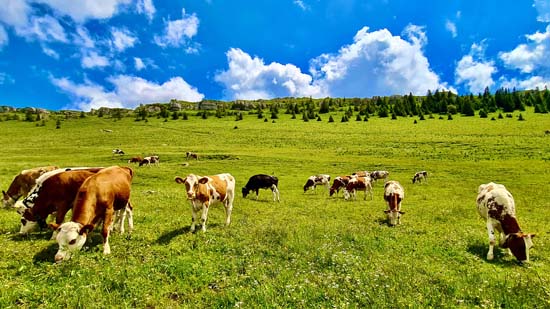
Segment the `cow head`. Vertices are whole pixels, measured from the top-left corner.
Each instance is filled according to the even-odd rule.
[[[533,246],[532,238],[534,238],[536,234],[526,234],[522,232],[517,233],[508,234],[505,240],[501,246],[504,248],[509,248],[513,255],[522,263],[529,262],[529,251]]]
[[[406,213],[395,209],[393,210],[385,210],[384,213],[386,213],[388,221],[390,226],[394,226],[401,223],[400,222],[401,215],[405,214]]]
[[[196,184],[198,183],[199,179],[196,175],[190,173],[187,177],[183,178],[179,177],[179,176],[175,178],[176,183],[183,184],[185,185],[186,189],[186,194],[188,199],[191,200],[195,198],[195,193],[194,189]]]
[[[250,190],[248,188],[244,187],[242,189],[243,198],[247,198],[245,197],[249,194]]]
[[[2,191],[3,195],[3,206],[7,208],[10,207],[12,207],[14,205],[18,198],[17,197],[13,197],[9,195],[9,194],[4,191]]]
[[[66,222],[61,225],[57,230],[57,235],[56,240],[59,245],[59,249],[55,255],[55,262],[58,263],[71,258],[74,253],[79,251],[83,246],[86,241],[87,235],[94,227],[90,225],[82,226],[81,224],[74,222]]]
[[[35,218],[34,214],[33,214],[31,209],[27,208],[23,210],[18,209],[18,212],[22,211],[21,221],[21,225],[19,233],[22,235],[25,235],[36,230],[40,227],[46,226],[45,225],[45,221],[39,218]]]
[[[316,187],[315,186],[314,180],[310,179],[309,178],[304,186],[304,193],[307,192],[308,189]]]

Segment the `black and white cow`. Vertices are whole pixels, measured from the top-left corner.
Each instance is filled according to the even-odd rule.
[[[390,173],[387,171],[381,170],[379,171],[374,171],[370,173],[370,176],[373,181],[376,181],[382,179],[383,179],[385,183]]]
[[[529,262],[529,250],[533,245],[532,239],[535,235],[522,232],[519,226],[515,213],[515,202],[510,192],[502,184],[490,183],[480,185],[478,189],[477,204],[477,210],[481,217],[486,220],[486,225],[489,238],[489,250],[487,254],[487,260],[491,260],[494,258],[493,249],[496,243],[495,230],[500,234],[499,246],[503,248],[507,248],[509,253],[511,252],[520,262]]]
[[[306,182],[304,186],[304,194],[308,190],[310,189],[314,191],[317,185],[321,185],[325,186],[328,191],[330,184],[330,175],[326,174],[317,174],[319,175],[310,176]]]
[[[121,149],[116,148],[118,149],[113,149],[112,152],[113,156],[116,155],[123,155],[126,153]]]
[[[415,174],[412,179],[412,182],[413,184],[417,182],[420,183],[424,181],[427,183],[428,172],[426,171],[422,171],[415,173]]]
[[[273,200],[280,201],[278,186],[278,178],[274,176],[262,174],[251,176],[247,183],[242,189],[243,199],[252,191],[256,191],[256,199],[258,199],[259,189],[271,189],[273,193]]]
[[[142,161],[139,164],[140,167],[146,165],[144,166],[149,166],[152,164],[156,165],[157,167],[160,163],[160,161],[159,156],[155,156],[150,156],[144,157]]]

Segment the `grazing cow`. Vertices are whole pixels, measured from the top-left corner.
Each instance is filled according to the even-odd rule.
[[[274,176],[262,174],[258,174],[250,177],[246,185],[242,189],[243,199],[252,191],[256,191],[256,199],[258,199],[259,189],[271,189],[273,194],[273,201],[278,200],[280,203],[280,197],[278,187],[278,178]]]
[[[324,185],[327,189],[328,191],[330,184],[330,175],[324,174],[320,174],[318,175],[310,176],[306,182],[304,186],[304,194],[308,189],[315,190],[316,186],[319,185]]]
[[[341,188],[345,188],[351,178],[351,176],[339,176],[335,178],[331,187],[329,191],[330,196],[333,196],[335,192],[337,194],[338,194]]]
[[[413,184],[417,182],[420,183],[424,181],[427,183],[427,179],[428,175],[427,171],[421,171],[416,173],[415,173],[414,177],[413,175],[412,182]]]
[[[368,175],[364,177],[358,176],[352,176],[345,188],[344,193],[344,197],[347,201],[350,197],[356,200],[356,191],[364,191],[364,199],[365,201],[367,196],[370,192],[371,197],[371,201],[373,199],[372,180]]]
[[[42,227],[46,227],[45,221],[50,214],[56,213],[55,223],[51,223],[50,227],[55,231],[63,221],[67,212],[72,208],[73,202],[80,187],[86,179],[101,170],[102,168],[66,168],[52,171],[43,175],[37,180],[36,185],[26,198],[16,203],[16,207],[21,215],[21,223],[20,234],[26,234],[35,230],[38,226]]]
[[[128,167],[113,166],[105,168],[86,179],[78,191],[72,211],[72,217],[70,222],[65,222],[57,229],[58,233],[56,239],[59,245],[59,249],[55,256],[56,263],[71,258],[72,254],[80,250],[86,241],[87,236],[101,220],[103,223],[102,232],[103,240],[103,254],[110,254],[109,236],[114,217],[116,211],[126,208],[129,203],[133,173],[132,169]]]
[[[388,205],[388,209],[384,211],[386,213],[388,221],[391,226],[394,226],[401,223],[400,218],[405,213],[401,211],[401,203],[404,197],[404,189],[398,181],[389,181],[385,183],[384,190],[384,199]]]
[[[42,175],[50,171],[57,169],[59,167],[53,166],[45,166],[31,169],[23,170],[14,178],[7,191],[2,191],[3,195],[3,207],[9,207],[13,206],[18,199],[23,196],[26,196],[29,192],[34,186],[38,178]]]
[[[190,173],[186,178],[176,177],[175,179],[176,183],[185,184],[187,197],[191,201],[192,209],[192,223],[190,229],[191,233],[195,231],[196,224],[198,213],[202,211],[201,218],[201,230],[205,232],[209,207],[216,202],[223,203],[226,215],[225,224],[227,227],[230,223],[235,191],[235,178],[230,174],[226,173],[211,176],[198,176]]]
[[[159,156],[146,156],[148,157],[144,157],[142,161],[139,164],[140,167],[144,165],[147,166],[151,166],[149,165],[154,164],[158,166],[160,163],[160,161]]]
[[[191,158],[191,159],[195,159],[198,160],[198,154],[193,152],[186,152],[186,158],[187,160]]]
[[[521,263],[525,262],[529,262],[529,250],[533,245],[532,239],[535,235],[522,232],[519,226],[515,213],[515,203],[513,197],[509,191],[503,185],[492,183],[480,185],[478,189],[477,204],[477,209],[481,217],[486,220],[486,224],[489,238],[489,250],[487,254],[487,260],[491,260],[494,258],[493,249],[496,243],[495,234],[495,229],[500,235],[499,245],[503,248],[507,248],[509,253],[511,252]]]
[[[116,155],[123,155],[126,153],[121,149],[116,148],[118,149],[113,149],[112,152],[113,156]]]
[[[144,159],[140,156],[135,156],[128,160],[128,163],[138,163],[138,164],[142,162],[143,160]]]
[[[389,175],[389,172],[387,171],[375,171],[371,172],[370,176],[374,182],[375,181],[382,179],[383,179],[385,183]]]

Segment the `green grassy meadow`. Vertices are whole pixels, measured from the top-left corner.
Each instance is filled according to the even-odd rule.
[[[12,209],[0,209],[0,308],[175,308],[239,307],[244,308],[373,308],[430,307],[536,308],[550,307],[550,244],[548,222],[550,215],[550,136],[544,133],[550,126],[550,116],[523,111],[526,121],[518,121],[517,117],[494,120],[455,116],[453,120],[429,119],[413,124],[414,118],[370,118],[368,122],[358,121],[328,123],[328,114],[321,121],[290,119],[290,115],[280,115],[278,120],[265,122],[249,114],[240,122],[231,117],[202,119],[193,116],[186,120],[168,120],[150,118],[148,122],[125,118],[119,121],[108,118],[89,117],[62,121],[60,130],[51,119],[44,128],[25,121],[0,121],[0,188],[6,190],[14,176],[23,169],[51,164],[63,167],[125,165],[130,156],[158,154],[162,162],[159,167],[134,167],[135,176],[132,187],[135,229],[131,235],[113,234],[110,239],[112,254],[103,257],[100,233],[93,233],[81,253],[69,261],[56,265],[53,258],[58,246],[48,230],[25,236],[19,236],[19,215]],[[495,261],[485,260],[488,245],[485,222],[477,215],[475,202],[478,185],[491,181],[504,184],[514,196],[520,225],[525,232],[537,233],[529,265],[520,265],[503,251],[495,248]],[[304,194],[303,186],[310,175],[325,173],[335,176],[350,174],[358,170],[389,170],[391,179],[400,181],[405,189],[402,224],[392,228],[385,221],[382,182],[374,185],[374,200],[364,201],[360,192],[357,201],[345,201],[341,196],[330,198],[324,187]],[[210,210],[206,233],[190,233],[191,209],[184,196],[184,187],[175,183],[174,177],[190,174],[208,175],[229,172],[237,179],[237,189],[231,227],[223,228],[224,208],[217,204]],[[251,176],[260,173],[274,174],[279,178],[281,203],[271,201],[271,191],[260,191],[260,199],[242,198],[240,190]],[[421,169],[430,173],[427,184],[413,185],[410,178]],[[196,151],[201,157],[184,167],[186,151]],[[111,151],[114,147],[124,149],[126,156],[113,158]]]

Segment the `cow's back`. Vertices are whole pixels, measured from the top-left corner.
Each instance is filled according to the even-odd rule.
[[[493,183],[489,183],[487,184],[483,184],[479,186],[477,200],[477,208],[480,215],[483,219],[491,218],[498,221],[502,219],[503,215],[506,214],[515,217],[515,203],[513,197],[510,192],[506,189],[504,185]]]

